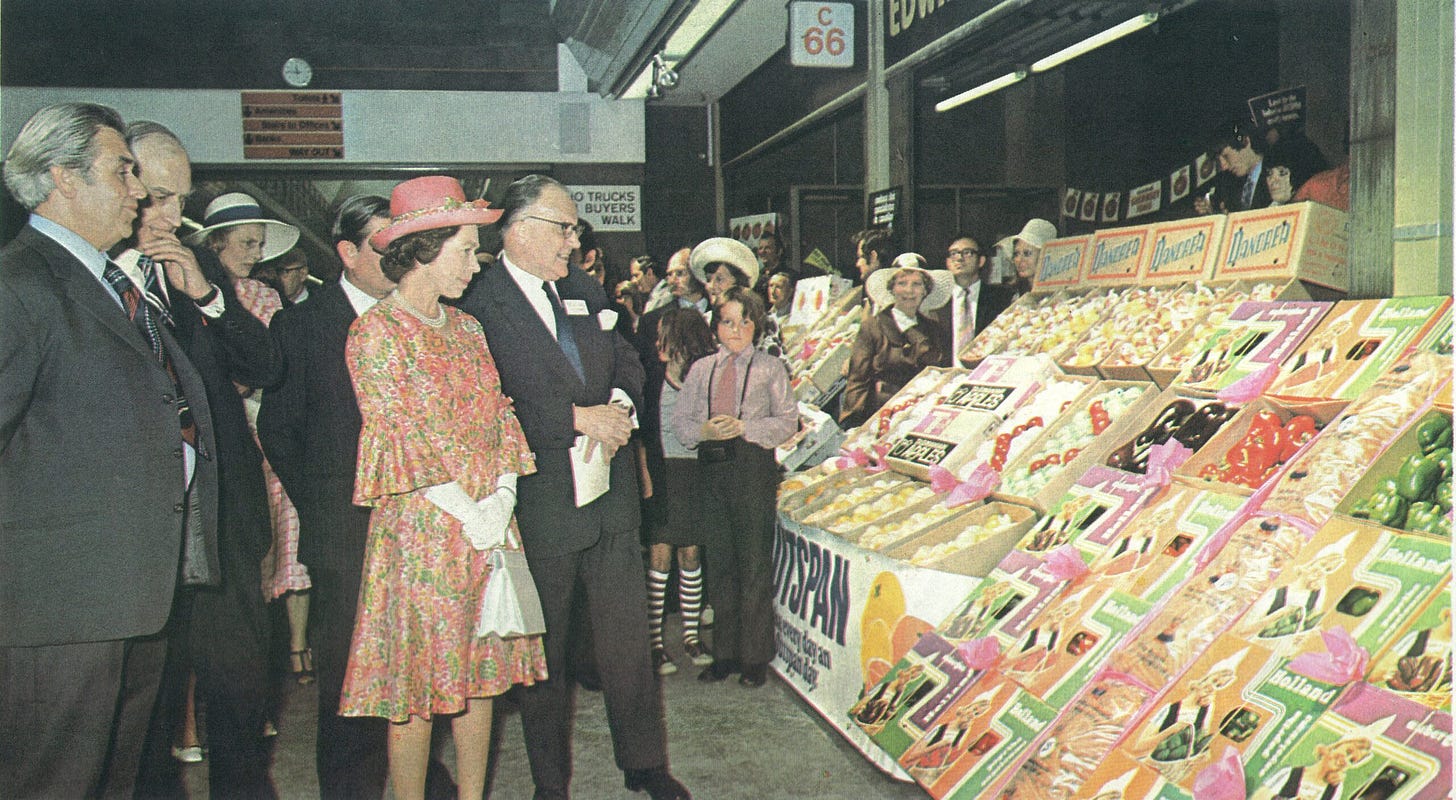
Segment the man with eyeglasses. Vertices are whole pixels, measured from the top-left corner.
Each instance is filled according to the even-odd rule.
[[[950,352],[957,354],[1014,299],[1014,292],[1009,286],[993,285],[982,279],[988,257],[982,250],[976,237],[962,233],[952,241],[947,250],[946,265],[954,280],[951,302],[946,306],[949,317],[942,327],[950,338]],[[957,355],[952,363],[960,364]]]
[[[481,273],[459,306],[480,321],[490,343],[504,392],[514,401],[514,409],[535,458],[536,473],[519,477],[516,518],[543,609],[548,680],[520,690],[523,729],[537,798],[567,798],[572,769],[570,681],[566,678],[572,604],[583,598],[609,718],[617,765],[624,771],[626,788],[646,792],[655,800],[684,800],[691,795],[668,771],[664,708],[651,661],[645,571],[639,537],[640,512],[637,478],[628,441],[633,428],[632,409],[641,405],[644,372],[634,347],[614,331],[603,286],[570,262],[581,232],[576,205],[563,185],[545,176],[529,175],[510,185],[502,199],[499,226],[504,245],[499,264]],[[589,490],[582,479],[606,458],[605,491]]]

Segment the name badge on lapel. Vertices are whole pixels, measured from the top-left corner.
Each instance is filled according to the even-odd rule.
[[[584,316],[588,314],[588,307],[585,301],[580,299],[564,299],[564,305],[566,312],[569,316]]]

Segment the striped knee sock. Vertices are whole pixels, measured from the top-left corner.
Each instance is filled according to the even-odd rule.
[[[699,625],[702,607],[702,571],[700,567],[690,571],[680,568],[679,581],[680,604],[685,642],[696,642],[699,637]]]
[[[648,569],[647,574],[647,583],[649,606],[649,629],[652,647],[656,649],[663,649],[663,632],[665,597],[667,584],[669,579],[669,573]]]

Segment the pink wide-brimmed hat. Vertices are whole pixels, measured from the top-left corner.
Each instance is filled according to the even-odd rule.
[[[402,236],[421,231],[463,225],[480,225],[493,223],[501,216],[502,210],[490,207],[484,199],[466,202],[462,185],[455,178],[447,176],[425,176],[401,182],[392,190],[390,205],[391,222],[370,237],[370,244],[378,251],[384,251],[390,243]]]

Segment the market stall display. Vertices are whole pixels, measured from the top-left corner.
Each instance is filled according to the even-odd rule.
[[[1450,732],[1450,493],[1450,298],[1338,302],[1343,266],[1311,248],[1334,218],[1302,206],[1274,214],[1231,215],[1220,225],[1161,226],[1053,241],[1043,253],[1059,278],[998,317],[969,369],[927,369],[861,428],[847,431],[841,456],[785,482],[780,509],[784,556],[780,674],[875,763],[941,797],[1194,797],[1213,780],[1243,781],[1248,796],[1288,777],[1334,732],[1381,722],[1359,716],[1386,695],[1403,703],[1426,741],[1389,723],[1370,736],[1389,752],[1370,769],[1349,769],[1371,798],[1403,780],[1414,797],[1450,775],[1450,758],[1427,746]],[[1186,330],[1159,351],[1117,361],[1117,335],[1168,319]],[[827,691],[829,671],[808,657],[837,652],[805,629],[845,619],[847,643],[859,618],[859,657],[830,657],[839,693]],[[865,594],[843,590],[844,579],[866,565],[876,572]],[[1085,315],[1079,342],[1064,337],[1069,313]],[[957,596],[919,594],[955,579]],[[1176,261],[1201,247],[1222,256]],[[1149,279],[1149,252],[1161,248],[1161,259]],[[1192,314],[1171,301],[1180,295],[1198,306]],[[1135,277],[1127,259],[1141,250]]]

